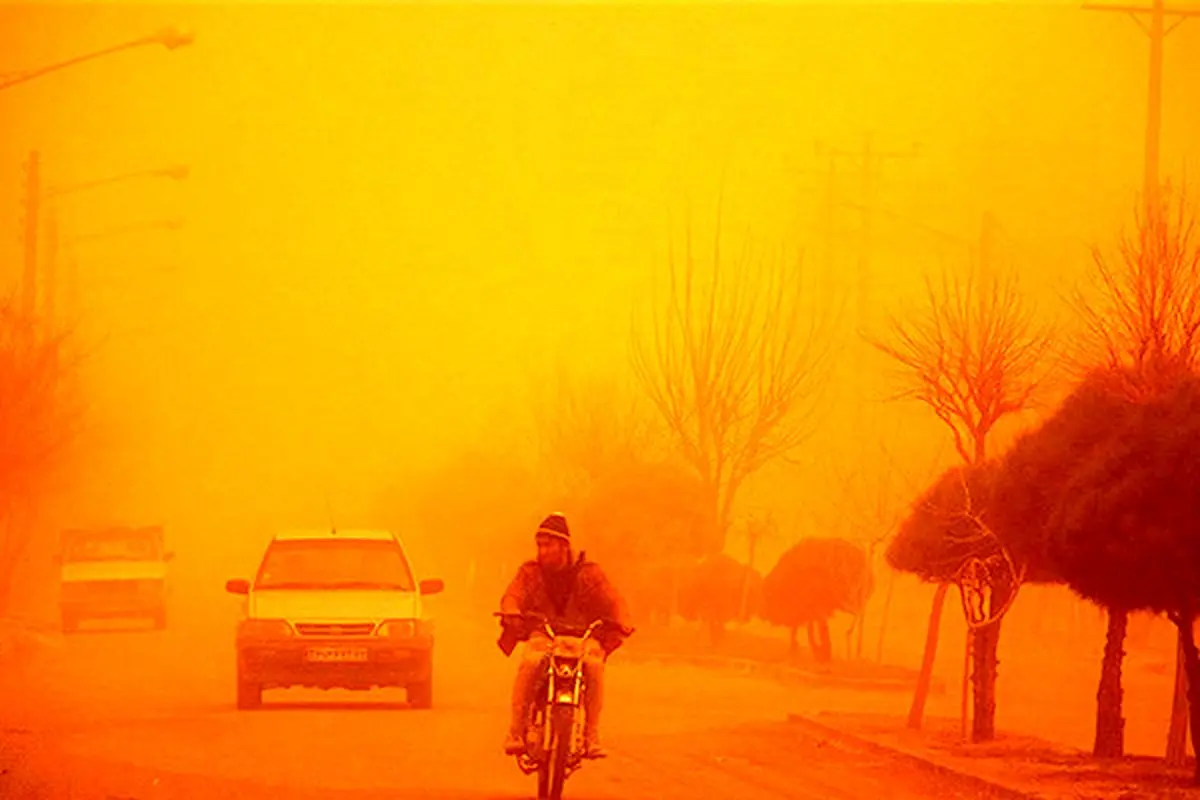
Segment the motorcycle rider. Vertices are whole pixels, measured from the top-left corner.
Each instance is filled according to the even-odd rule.
[[[584,553],[573,561],[569,526],[563,513],[552,513],[543,520],[536,532],[537,558],[522,565],[501,599],[501,615],[542,614],[552,621],[574,626],[586,626],[598,619],[609,619],[621,627],[604,626],[588,642],[583,661],[585,688],[584,756],[592,759],[605,757],[598,734],[603,701],[604,662],[630,632],[625,626],[626,613],[623,600],[597,564],[585,560]],[[506,754],[517,755],[526,751],[525,735],[531,694],[548,652],[551,640],[544,632],[511,616],[503,616],[504,629],[498,644],[507,657],[521,640],[526,641],[513,687],[511,724],[505,745]]]

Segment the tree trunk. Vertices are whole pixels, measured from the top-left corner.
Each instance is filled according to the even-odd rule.
[[[973,705],[972,742],[979,743],[995,740],[995,691],[998,669],[998,645],[1002,620],[998,619],[991,624],[975,630],[972,635],[973,641],[972,655],[973,661],[972,683]]]
[[[877,642],[877,663],[883,664],[883,644],[889,616],[890,606],[893,594],[895,579],[895,571],[890,571],[889,576],[888,587],[885,596],[883,609],[881,611],[881,621],[879,635]]]
[[[682,567],[678,561],[674,561],[670,567],[670,583],[667,612],[667,624],[669,627],[679,614],[679,599]]]
[[[826,664],[832,662],[832,646],[828,619],[818,620],[816,625],[821,644],[819,658],[820,663]]]
[[[13,592],[17,571],[17,559],[0,559],[0,619],[4,618],[8,613]]]
[[[707,625],[711,643],[714,649],[719,648],[724,639],[725,627],[722,622],[715,620],[709,620]]]
[[[1200,741],[1200,658],[1198,654],[1193,632],[1195,613],[1190,609],[1178,615],[1177,621],[1180,643],[1184,659],[1184,673],[1186,677],[1190,727],[1193,742]],[[1193,783],[1200,786],[1200,757],[1195,760]]]
[[[929,619],[922,663],[918,678],[908,719],[908,728],[917,729],[921,728],[925,705],[928,697],[937,650],[942,612],[949,584],[939,584],[935,590]]]
[[[1182,629],[1177,634],[1177,655],[1175,679],[1165,761],[1168,766],[1177,767],[1185,765],[1187,758],[1188,720],[1188,703],[1187,699],[1188,683]]]
[[[756,558],[757,540],[757,534],[752,533],[749,535],[748,560],[743,574],[738,623],[743,624],[748,621],[750,616],[749,610],[750,591],[752,575]]]
[[[807,627],[810,646],[815,662],[822,664],[831,663],[832,655],[829,629],[827,620],[819,620],[809,623]]]
[[[973,712],[972,741],[977,743],[991,741],[995,738],[995,690],[998,673],[998,646],[1003,618],[998,616],[992,623],[974,630],[973,635]],[[990,614],[995,615],[1009,602],[1015,587],[1007,580],[998,580],[992,587],[992,593],[988,605]]]
[[[1097,696],[1096,726],[1093,755],[1098,758],[1121,758],[1124,754],[1123,745],[1124,721],[1122,713],[1123,694],[1122,687],[1122,663],[1124,652],[1123,647],[1127,632],[1128,614],[1125,610],[1107,607],[1108,622],[1106,641]]]

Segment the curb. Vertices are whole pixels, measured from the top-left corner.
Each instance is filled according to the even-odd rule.
[[[819,673],[779,664],[769,664],[748,659],[739,659],[716,656],[691,656],[663,653],[629,654],[625,657],[632,662],[654,662],[677,665],[681,664],[695,667],[733,669],[743,673],[761,675],[779,680],[805,683],[816,686],[843,688],[862,691],[911,692],[915,685],[915,681],[881,678],[862,678]],[[946,690],[943,682],[935,680],[929,692],[934,695],[944,695]]]
[[[871,740],[845,731],[807,716],[791,713],[787,718],[789,723],[809,728],[811,732],[830,738],[841,740],[876,754],[905,761],[942,776],[971,784],[985,797],[1001,800],[1038,800],[1039,795],[1020,790],[946,765],[925,757]]]

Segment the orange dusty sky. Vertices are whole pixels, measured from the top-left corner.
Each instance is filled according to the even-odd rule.
[[[1128,217],[1142,174],[1147,39],[1124,14],[1085,13],[1074,3],[605,4],[271,3],[165,5],[145,1],[122,7],[97,4],[0,6],[0,73],[47,64],[172,24],[196,30],[197,44],[174,53],[150,47],[105,58],[0,92],[0,266],[18,275],[21,162],[31,147],[42,151],[48,183],[66,183],[176,162],[192,167],[188,182],[140,181],[63,199],[62,230],[68,237],[161,217],[186,216],[187,227],[77,243],[80,309],[90,340],[108,336],[89,364],[99,429],[90,498],[151,516],[264,502],[292,518],[324,519],[326,491],[344,515],[365,517],[383,487],[419,471],[493,419],[516,420],[529,383],[562,358],[584,372],[626,371],[630,316],[662,270],[688,207],[706,236],[722,184],[731,242],[748,232],[758,247],[804,249],[810,275],[851,287],[861,240],[857,210],[842,208],[831,239],[820,215],[828,162],[817,154],[816,141],[853,151],[871,130],[878,148],[921,152],[881,165],[870,253],[872,314],[897,305],[929,270],[960,260],[989,208],[1001,225],[1000,249],[1047,308],[1087,262],[1087,244],[1109,241]],[[1173,32],[1166,47],[1162,170],[1178,177],[1200,157],[1200,22]],[[843,395],[804,460],[832,448],[869,401]],[[888,407],[883,425],[910,418],[927,449],[947,439],[920,411]],[[847,203],[862,200],[855,161],[839,161],[839,190]]]

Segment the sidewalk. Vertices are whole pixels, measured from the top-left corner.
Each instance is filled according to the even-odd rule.
[[[910,694],[915,686],[917,675],[915,670],[895,665],[839,659],[824,664],[813,661],[804,647],[795,658],[789,657],[786,639],[781,636],[768,636],[752,630],[731,629],[721,648],[713,648],[705,638],[693,629],[679,626],[670,629],[654,628],[641,632],[618,652],[622,661],[691,666],[722,670],[805,686],[859,691]],[[946,695],[947,688],[944,680],[934,675],[930,690],[932,696]]]
[[[658,663],[668,665],[680,665],[725,670],[787,683],[870,692],[892,692],[910,694],[915,684],[915,678],[845,674],[840,674],[836,668],[821,669],[718,655],[706,655],[664,652],[622,652],[620,656],[621,660],[636,663]],[[931,682],[931,695],[943,695],[946,691],[945,681],[935,677]]]
[[[1021,734],[1000,733],[995,741],[979,745],[963,744],[959,720],[927,716],[922,731],[908,730],[903,715],[821,712],[805,715],[791,714],[788,721],[809,731],[829,738],[849,740],[861,746],[915,761],[939,772],[952,773],[978,784],[986,794],[1020,800],[1173,800],[1200,798],[1200,788],[1191,787],[1192,768],[1168,769],[1159,758],[1136,757],[1115,761],[1100,761],[1079,750]]]

